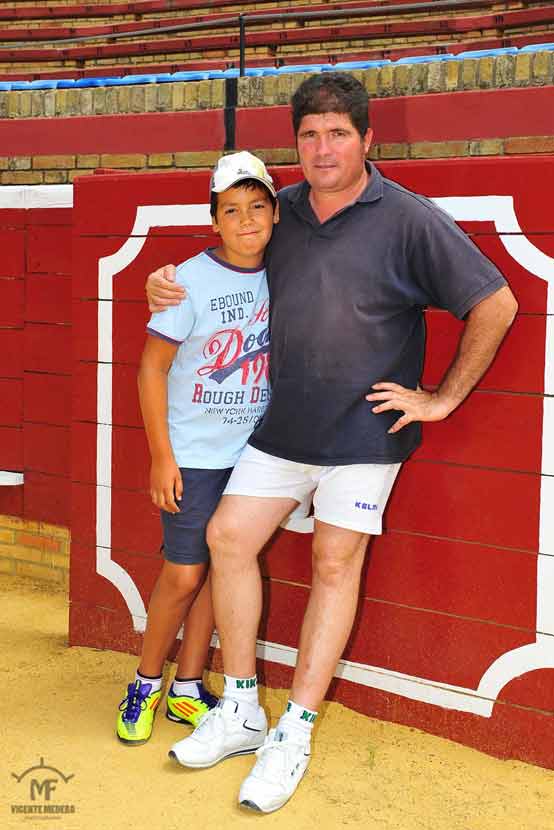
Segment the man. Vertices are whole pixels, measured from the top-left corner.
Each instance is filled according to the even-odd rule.
[[[370,535],[381,532],[381,517],[401,462],[416,448],[420,440],[420,422],[443,420],[462,402],[487,369],[515,314],[518,306],[502,276],[446,214],[424,198],[382,177],[375,167],[364,162],[373,136],[368,124],[368,98],[362,85],[348,74],[326,73],[306,79],[292,98],[292,114],[299,158],[306,181],[283,190],[279,196],[281,217],[266,256],[270,296],[272,396],[265,415],[238,462],[208,529],[215,615],[224,661],[225,691],[221,706],[209,714],[195,732],[172,748],[172,756],[187,767],[210,766],[227,757],[257,750],[258,760],[240,790],[239,803],[266,813],[277,809],[291,797],[308,765],[312,726],[351,630],[358,597],[361,568]],[[266,717],[258,705],[255,669],[255,644],[261,612],[261,586],[257,555],[287,515],[314,494],[313,586],[302,626],[296,670],[287,710],[265,740]],[[423,308],[428,305],[445,308],[466,321],[456,355],[439,388],[432,392],[419,388],[424,352]],[[150,304],[181,299],[162,269],[150,276],[147,286]]]

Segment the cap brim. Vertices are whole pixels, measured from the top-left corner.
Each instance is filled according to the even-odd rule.
[[[275,199],[278,196],[273,185],[262,178],[252,174],[244,175],[240,175],[224,187],[217,188],[215,187],[211,187],[211,192],[220,193],[224,192],[232,187],[240,181],[249,180],[253,180],[258,182],[267,188]]]

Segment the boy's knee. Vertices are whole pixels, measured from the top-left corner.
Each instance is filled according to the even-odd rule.
[[[164,580],[167,588],[176,596],[183,599],[196,592],[202,584],[206,575],[206,566],[192,565],[178,565],[172,563],[172,567],[165,569]]]

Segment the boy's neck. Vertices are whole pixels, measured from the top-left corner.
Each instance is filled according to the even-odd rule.
[[[220,260],[234,267],[249,269],[261,269],[263,266],[263,254],[256,255],[251,257],[247,256],[243,257],[232,252],[227,251],[225,246],[218,246],[213,250],[213,254]]]

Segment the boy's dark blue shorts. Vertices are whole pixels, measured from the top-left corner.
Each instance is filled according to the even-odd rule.
[[[233,468],[219,469],[180,468],[183,484],[183,495],[180,504],[180,512],[175,514],[162,510],[161,515],[163,531],[163,551],[165,560],[178,564],[196,564],[209,562],[209,550],[205,538],[207,524],[219,501]]]

